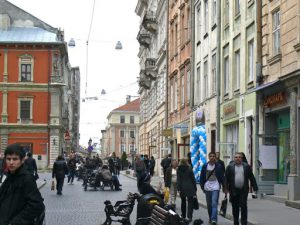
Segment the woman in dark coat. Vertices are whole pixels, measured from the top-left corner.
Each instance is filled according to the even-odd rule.
[[[27,169],[24,165],[23,160],[25,156],[25,152],[20,145],[16,144],[8,145],[5,151],[5,155],[8,169],[7,177],[3,183],[0,189],[0,225],[32,225],[35,219],[39,217],[43,213],[45,208],[42,197],[37,187],[36,181],[35,181],[33,176],[29,173]]]
[[[186,218],[186,199],[188,202],[188,210],[187,215],[189,223],[191,220],[192,222],[193,210],[193,196],[196,195],[197,188],[196,186],[196,182],[193,171],[190,164],[189,164],[187,159],[181,159],[177,171],[177,183],[178,191],[180,192],[181,202],[181,209],[182,215],[180,215],[184,218]]]

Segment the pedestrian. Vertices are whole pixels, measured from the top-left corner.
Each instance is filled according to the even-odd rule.
[[[196,182],[193,171],[187,159],[184,158],[180,160],[180,163],[177,170],[177,184],[178,190],[180,194],[181,200],[181,215],[185,220],[186,216],[186,200],[188,203],[187,222],[191,222],[192,221],[193,213],[193,198],[196,194],[197,191]]]
[[[5,165],[5,161],[4,157],[2,153],[0,153],[0,183],[1,185],[4,174]]]
[[[171,162],[171,154],[166,155],[165,157],[161,162],[161,167],[163,168],[164,182],[165,180],[165,174],[168,167],[169,169]]]
[[[216,154],[210,151],[209,155],[209,159],[208,163],[205,163],[202,167],[200,178],[200,184],[201,188],[205,194],[206,196],[207,209],[209,218],[209,223],[213,225],[216,225],[218,220],[218,207],[219,193],[222,185],[223,188],[224,182],[224,174],[223,169],[221,164],[217,163],[216,158]]]
[[[56,180],[56,185],[57,195],[62,195],[62,190],[64,182],[65,175],[68,174],[68,169],[65,161],[64,160],[63,156],[59,155],[54,163],[52,172],[52,176],[53,180],[55,176]]]
[[[150,161],[150,175],[153,176],[154,175],[154,171],[156,162],[154,156],[151,156]]]
[[[30,173],[31,174],[35,177],[37,173],[37,167],[36,160],[32,157],[32,153],[30,151],[29,153],[28,151],[27,156],[24,163],[27,169]]]
[[[149,155],[144,155],[144,161],[146,168],[147,173],[150,173],[150,160],[148,156]]]
[[[256,180],[250,167],[247,163],[243,162],[243,155],[239,152],[234,155],[234,161],[227,166],[225,173],[225,193],[229,192],[230,196],[230,201],[232,205],[232,212],[234,220],[234,225],[239,225],[239,212],[241,207],[241,225],[247,225],[247,216],[248,212],[247,205],[247,201],[249,189],[249,180],[255,192],[257,192],[258,188]]]
[[[188,163],[193,167],[191,159],[191,152],[189,152],[187,153]]]
[[[8,167],[8,172],[7,177],[3,183],[0,189],[0,225],[30,225],[34,224],[35,219],[40,217],[44,212],[45,208],[44,201],[37,187],[37,185],[33,177],[25,167],[24,164],[25,150],[18,144],[12,144],[7,146],[4,153],[6,162]]]
[[[171,165],[166,171],[165,187],[169,188],[170,193],[170,197],[169,201],[172,209],[175,211],[176,207],[177,188],[177,173],[178,163],[176,159],[173,159],[171,163]]]
[[[116,157],[116,159],[114,163],[115,163],[115,167],[116,175],[119,176],[121,168],[121,161],[119,157]]]
[[[115,161],[114,163],[115,159],[114,161],[115,157],[115,153],[114,151],[111,155],[111,157],[109,157],[108,162],[109,169],[111,173],[112,174],[116,174]]]
[[[137,182],[139,178],[146,172],[146,168],[145,164],[143,160],[141,160],[139,155],[136,155],[135,166],[135,173],[137,178]]]
[[[69,157],[69,159],[67,163],[68,171],[68,184],[73,184],[74,179],[75,175],[76,167],[76,161],[75,157],[73,153],[71,153]]]
[[[220,152],[216,152],[215,155],[216,153],[216,162],[220,164],[222,168],[223,172],[223,176],[225,173],[225,165],[224,161],[220,159]]]

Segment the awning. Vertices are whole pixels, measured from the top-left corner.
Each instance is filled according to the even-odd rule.
[[[273,85],[279,82],[278,78],[277,80],[271,81],[273,82],[266,83],[256,87],[257,88],[252,89],[251,92],[256,92],[268,87]]]

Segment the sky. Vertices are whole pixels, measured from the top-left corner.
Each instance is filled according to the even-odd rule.
[[[100,100],[81,102],[80,123],[80,144],[87,147],[89,138],[92,138],[93,143],[98,143],[101,136],[101,131],[107,124],[107,117],[110,111],[126,103],[126,95],[137,96],[138,87],[137,78],[139,75],[139,64],[138,53],[139,45],[136,39],[139,28],[139,22],[140,18],[135,14],[135,8],[137,4],[137,0],[95,0],[94,14],[92,13],[94,0],[7,0],[53,27],[64,30],[66,42],[71,38],[75,39],[76,46],[72,48],[68,47],[70,63],[72,67],[79,66],[81,75],[81,98],[97,96]],[[121,41],[123,48],[122,50],[115,50],[116,41]],[[107,95],[101,95],[102,88],[106,91]],[[89,43],[87,47],[86,42],[89,38]]]

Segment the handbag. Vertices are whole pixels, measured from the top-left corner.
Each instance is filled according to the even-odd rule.
[[[227,207],[228,201],[227,196],[226,194],[223,200],[222,200],[220,209],[219,214],[223,217],[225,218],[226,216]]]
[[[164,191],[164,202],[167,203],[168,203],[170,195],[170,192],[168,187],[165,187],[163,193]]]
[[[55,190],[55,182],[56,181],[52,180],[51,187],[51,191]]]
[[[196,195],[194,195],[193,198],[193,209],[198,210],[199,208],[199,203]]]

